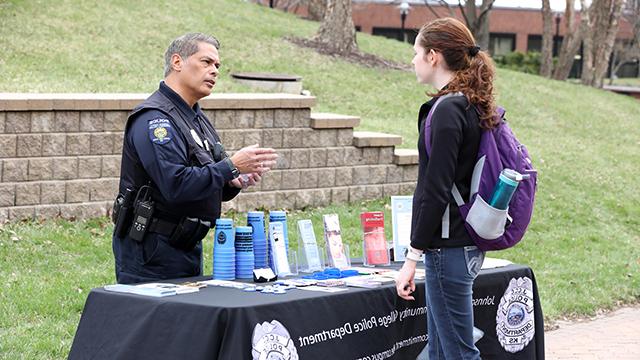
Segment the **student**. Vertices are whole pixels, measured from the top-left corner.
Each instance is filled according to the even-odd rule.
[[[480,354],[474,343],[473,328],[472,286],[484,260],[484,253],[476,247],[466,232],[463,220],[451,193],[454,183],[464,199],[469,197],[471,178],[478,150],[482,130],[496,127],[492,116],[496,108],[493,91],[494,65],[489,55],[478,47],[470,31],[459,21],[452,18],[444,18],[427,23],[421,29],[414,43],[415,56],[412,61],[418,82],[435,87],[436,91],[431,100],[422,105],[419,114],[419,170],[417,184],[413,199],[411,241],[406,260],[396,281],[398,296],[408,300],[415,300],[411,294],[415,289],[414,276],[417,263],[424,258],[426,269],[426,293],[429,341],[427,347],[430,360],[447,359],[480,359]],[[444,96],[433,112],[431,122],[431,156],[427,157],[425,141],[425,120],[438,98]],[[450,221],[443,221],[443,215]]]

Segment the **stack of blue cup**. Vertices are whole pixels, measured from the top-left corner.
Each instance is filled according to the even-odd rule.
[[[231,219],[221,218],[216,220],[213,253],[213,278],[223,280],[234,280],[236,273],[236,253],[234,237],[233,220]]]
[[[238,226],[235,230],[235,240],[236,262],[235,275],[237,279],[253,279],[254,260],[254,256],[252,238],[252,228],[248,226]]]
[[[289,243],[288,234],[287,221],[286,212],[284,211],[270,211],[269,215],[269,219],[270,223],[279,222],[283,223],[283,231],[287,256],[289,253]]]
[[[267,268],[270,264],[271,250],[268,244],[265,229],[265,220],[264,213],[260,211],[250,211],[247,215],[247,223],[252,229],[253,252],[254,258],[254,269]]]

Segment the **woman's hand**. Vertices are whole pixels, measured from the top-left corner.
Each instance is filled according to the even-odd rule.
[[[416,300],[411,294],[415,291],[415,284],[414,279],[417,262],[409,260],[405,260],[404,264],[400,270],[396,278],[396,287],[398,296],[406,300]]]

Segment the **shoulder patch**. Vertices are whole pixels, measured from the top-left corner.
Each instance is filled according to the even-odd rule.
[[[150,140],[155,144],[165,144],[171,141],[173,136],[173,132],[171,124],[169,119],[163,118],[156,118],[148,122],[149,128],[149,132]]]

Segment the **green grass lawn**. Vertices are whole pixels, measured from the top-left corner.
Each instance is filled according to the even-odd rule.
[[[299,48],[281,38],[288,36],[310,37],[318,25],[239,0],[173,2],[163,1],[13,1],[0,1],[0,92],[152,92],[162,76],[162,53],[173,38],[189,30],[214,33],[222,42],[223,71],[217,92],[251,91],[230,81],[229,72],[260,71],[291,73],[303,76],[304,86],[319,98],[315,111],[328,111],[362,116],[361,129],[399,134],[405,138],[403,147],[416,148],[416,109],[426,97],[410,72],[366,68]],[[546,320],[587,314],[640,300],[640,194],[638,190],[640,131],[640,102],[632,98],[574,84],[555,81],[506,70],[498,70],[499,103],[506,107],[512,128],[529,149],[540,175],[533,222],[524,242],[512,250],[491,254],[531,266],[536,273]],[[104,219],[71,223],[63,221],[0,226],[0,332],[0,359],[65,358],[89,289],[114,281],[110,239],[111,228]],[[311,217],[320,240],[321,213],[339,212],[346,240],[359,252],[359,212],[383,209],[388,200],[290,213],[290,221]],[[409,62],[413,52],[410,45],[358,33],[360,49],[399,62]]]

